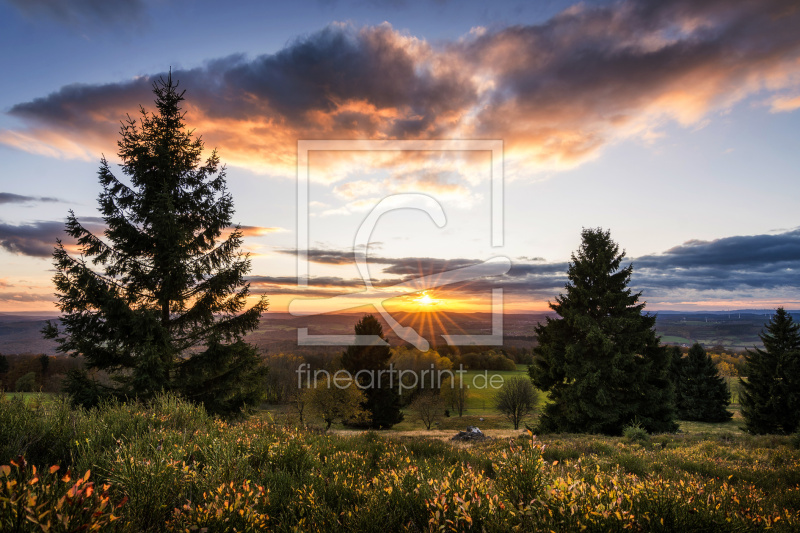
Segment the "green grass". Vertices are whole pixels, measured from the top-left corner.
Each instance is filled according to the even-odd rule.
[[[512,378],[521,377],[528,378],[527,367],[518,364],[518,369],[514,371],[475,371],[471,370],[463,373],[463,383],[468,389],[467,409],[470,414],[485,415],[490,415],[499,414],[494,407],[494,396],[500,387],[494,387],[489,384],[500,385],[507,380]]]
[[[20,398],[27,403],[37,399],[43,402],[49,402],[54,400],[59,395],[55,393],[33,392],[8,392],[4,394],[9,398]]]
[[[663,343],[669,343],[686,344],[690,345],[694,342],[689,339],[683,337],[677,336],[668,335],[666,336],[662,336],[660,340]]]

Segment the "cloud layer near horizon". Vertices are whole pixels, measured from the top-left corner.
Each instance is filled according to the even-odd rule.
[[[59,198],[47,197],[38,197],[21,195],[10,193],[0,192],[0,205],[5,204],[28,204],[38,202],[60,202]]]
[[[694,296],[713,293],[715,298],[730,299],[742,293],[800,287],[800,228],[777,234],[727,237],[710,241],[690,241],[659,254],[625,259],[635,267],[631,286],[649,297],[661,298],[693,292]],[[528,301],[552,299],[564,289],[568,262],[549,263],[521,258],[506,275],[447,285],[439,291],[452,297],[463,297],[478,294],[489,294],[492,288],[503,288],[509,298],[519,297]],[[368,258],[368,264],[382,267],[383,278],[372,280],[374,286],[390,290],[393,285],[422,276],[434,275],[481,263],[480,260],[464,258],[446,260],[428,257],[412,258],[390,258],[375,255]],[[251,276],[250,280],[255,288],[278,294],[293,294],[318,297],[363,290],[363,280],[328,276],[309,279],[309,290],[297,290],[295,277]],[[346,266],[354,263],[354,252],[324,249],[311,249],[307,260],[318,264]],[[294,254],[294,250],[278,250],[286,254]]]
[[[791,290],[787,297],[800,299],[796,289],[800,286],[800,228],[780,233],[729,237],[708,241],[689,241],[658,254],[625,259],[635,267],[631,287],[665,303],[697,298],[707,295],[717,300],[735,300],[744,295],[774,299],[776,289]],[[568,262],[545,262],[538,258],[519,258],[504,276],[480,277],[470,281],[447,284],[436,290],[445,298],[469,298],[489,295],[492,288],[503,288],[507,297],[529,302],[551,300],[564,289]],[[447,281],[449,272],[480,264],[482,260],[467,258],[446,259],[427,257],[395,258],[370,254],[366,261],[379,276],[371,278],[372,285],[392,297],[392,286],[427,275]],[[307,289],[298,288],[294,276],[251,275],[247,278],[255,291],[274,295],[292,295],[310,297],[330,297],[338,294],[364,291],[364,280],[331,275],[311,278]],[[25,225],[0,224],[0,248],[12,253],[43,258],[51,256],[55,239],[65,237],[63,221],[39,221]],[[325,249],[310,249],[307,256],[310,262],[330,266],[351,267],[354,263],[353,251]],[[243,226],[244,233],[250,237],[265,235],[281,229]],[[103,232],[102,219],[84,216],[81,221],[96,233]],[[278,248],[277,253],[293,255],[295,250]],[[70,240],[66,239],[72,252],[77,252]]]
[[[284,175],[295,166],[296,139],[379,139],[504,138],[508,160],[524,162],[528,173],[572,166],[595,156],[603,147],[622,138],[651,139],[665,121],[674,120],[684,125],[696,124],[709,113],[761,92],[773,111],[789,111],[800,105],[797,94],[800,83],[800,7],[792,0],[669,0],[658,2],[630,0],[599,7],[576,5],[540,25],[510,27],[496,30],[477,29],[460,40],[435,46],[385,25],[358,29],[338,23],[290,43],[279,52],[254,58],[238,55],[215,59],[196,69],[172,71],[187,90],[188,121],[229,163]],[[149,87],[162,73],[122,83],[66,86],[49,95],[13,106],[8,113],[23,122],[20,129],[0,131],[0,143],[51,156],[96,159],[101,152],[113,150],[119,120],[153,98]]]
[[[16,254],[40,258],[51,257],[57,240],[62,240],[69,252],[79,253],[76,241],[65,232],[65,221],[36,221],[31,223],[17,225],[0,222],[0,249]],[[278,227],[240,226],[241,231],[244,238],[255,238],[286,230]],[[104,221],[101,217],[80,217],[79,220],[84,227],[98,236],[102,236],[106,228]],[[221,235],[222,239],[227,238],[231,228]]]

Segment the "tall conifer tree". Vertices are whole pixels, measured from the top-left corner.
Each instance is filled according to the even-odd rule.
[[[795,323],[790,315],[781,306],[766,326],[766,332],[759,335],[765,348],[747,352],[745,373],[746,379],[739,378],[743,389],[740,400],[747,430],[755,434],[778,433],[793,433],[800,425],[800,324]]]
[[[387,370],[391,353],[389,345],[353,345],[348,347],[342,356],[342,367],[346,370],[365,387],[366,400],[362,407],[369,413],[369,427],[380,429],[389,428],[403,420],[404,416],[400,408],[400,397],[387,372],[380,373]],[[355,335],[371,335],[384,338],[382,327],[379,321],[372,315],[365,315],[355,326]],[[358,376],[360,370],[371,371]]]
[[[103,190],[99,197],[100,211],[107,227],[102,237],[89,232],[70,211],[65,231],[79,242],[81,256],[72,258],[59,240],[54,253],[56,272],[54,281],[58,294],[62,328],[50,323],[44,330],[45,337],[58,339],[59,351],[75,356],[84,355],[88,368],[102,370],[112,375],[113,385],[102,385],[83,374],[72,374],[66,385],[75,402],[90,406],[104,396],[147,398],[160,391],[172,390],[203,404],[212,412],[228,414],[258,399],[265,371],[254,348],[241,340],[245,333],[257,327],[260,314],[268,308],[264,297],[245,311],[250,286],[242,279],[251,266],[248,257],[239,251],[243,236],[238,226],[232,227],[233,203],[216,150],[202,163],[203,142],[184,127],[183,94],[171,75],[154,83],[156,111],[150,114],[142,107],[139,122],[129,116],[123,123],[118,145],[122,171],[131,185],[115,177],[104,157],[98,173]]]
[[[537,326],[538,346],[535,350],[536,357],[529,371],[535,385],[543,391],[549,391],[551,401],[545,408],[540,420],[539,431],[552,431],[620,434],[625,425],[639,421],[648,431],[671,431],[675,429],[672,385],[668,375],[670,354],[659,342],[654,330],[655,317],[643,313],[644,303],[639,303],[640,293],[634,293],[628,288],[633,266],[620,267],[625,255],[611,238],[610,232],[599,229],[583,229],[581,247],[572,257],[567,274],[566,293],[558,296],[549,306],[560,316]]]
[[[700,344],[696,343],[690,349],[687,357],[678,361],[679,368],[676,374],[676,404],[679,418],[683,420],[710,422],[721,422],[729,420],[733,414],[726,409],[730,402],[730,392],[727,383],[721,375],[713,361]]]

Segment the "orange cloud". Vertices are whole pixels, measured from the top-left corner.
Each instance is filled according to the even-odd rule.
[[[788,112],[793,111],[800,108],[800,95],[791,97],[787,96],[778,97],[772,100],[771,105],[771,112]]]
[[[274,233],[288,231],[283,228],[279,227],[271,227],[249,226],[240,226],[240,229],[244,237],[258,237],[268,235]]]
[[[187,121],[203,135],[209,147],[217,146],[226,162],[264,173],[294,176],[297,139],[393,139],[492,138],[505,140],[508,175],[522,177],[578,165],[598,155],[604,147],[621,139],[654,140],[666,120],[690,127],[752,95],[782,93],[771,100],[771,111],[790,111],[800,106],[796,93],[800,84],[800,8],[793,0],[667,0],[656,3],[644,0],[628,0],[605,6],[573,6],[540,25],[476,30],[454,42],[434,45],[384,25],[357,29],[339,23],[292,43],[277,53],[248,60],[240,55],[214,60],[202,68],[172,72],[188,90]],[[9,113],[25,122],[23,129],[0,131],[0,143],[52,157],[96,158],[102,151],[112,149],[119,118],[152,98],[148,89],[153,78],[143,77],[121,84],[68,86],[45,97],[13,106]],[[340,183],[353,169],[344,165],[317,176],[328,183]],[[406,161],[407,168],[393,175],[401,188],[406,174],[426,168]],[[375,154],[372,162],[382,168],[397,158],[397,154]]]

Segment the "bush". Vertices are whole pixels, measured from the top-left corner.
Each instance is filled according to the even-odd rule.
[[[76,435],[77,420],[82,414],[72,411],[67,401],[61,399],[45,402],[36,396],[27,403],[21,396],[11,397],[0,394],[0,463],[5,464],[20,455],[24,456],[32,463],[42,465],[65,464],[71,455],[70,450]]]
[[[18,392],[34,392],[36,387],[36,377],[34,372],[29,372],[17,379],[15,385],[15,390]]]
[[[545,473],[542,455],[542,447],[535,443],[523,441],[521,446],[512,448],[507,452],[503,452],[500,460],[492,465],[496,477],[495,482],[501,495],[515,507],[530,504],[532,500],[541,496],[548,484],[548,477]]]
[[[180,508],[174,508],[172,520],[167,523],[167,531],[234,531],[246,533],[255,533],[269,529],[269,515],[264,511],[270,501],[264,487],[245,481],[240,486],[233,483],[224,484],[213,491],[203,493],[201,501],[195,505],[187,503]]]
[[[73,480],[69,471],[62,477],[58,477],[59,466],[54,466],[41,472],[21,458],[0,466],[0,531],[29,532],[115,531],[122,522],[117,522],[119,515],[115,515],[124,504],[124,499],[114,506],[109,493],[109,484],[96,489],[94,482],[89,481],[91,472]]]
[[[623,436],[629,443],[644,443],[649,442],[649,435],[645,428],[637,421],[628,425],[623,428]]]

